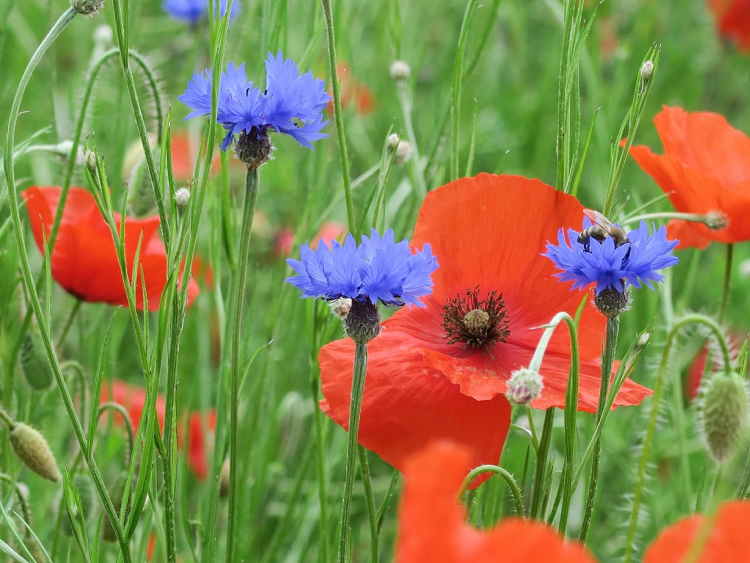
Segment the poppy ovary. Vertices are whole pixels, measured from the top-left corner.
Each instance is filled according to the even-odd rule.
[[[365,344],[376,337],[379,333],[380,329],[380,315],[376,304],[373,304],[365,295],[364,297],[352,299],[351,303],[351,307],[345,319],[344,324],[346,335],[359,344]]]
[[[443,326],[449,344],[461,343],[462,347],[477,348],[488,350],[499,342],[505,342],[510,334],[505,304],[501,294],[494,290],[483,299],[479,299],[479,285],[472,289],[467,289],[464,298],[458,293],[455,298],[450,298],[443,307]]]
[[[235,149],[237,156],[248,168],[258,168],[265,163],[274,158],[272,153],[275,149],[268,134],[270,128],[259,129],[257,126],[253,126],[248,134],[242,130],[236,142]]]
[[[625,280],[621,280],[622,284],[622,290],[618,292],[618,288],[608,287],[601,291],[597,292],[594,301],[596,308],[603,314],[609,318],[614,318],[623,312],[627,311],[630,307],[632,300],[630,293],[625,287]]]

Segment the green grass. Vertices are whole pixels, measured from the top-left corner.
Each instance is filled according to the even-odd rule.
[[[430,162],[425,171],[425,189],[433,189],[468,170],[519,174],[555,185],[558,171],[555,153],[563,6],[556,0],[496,3],[339,0],[333,5],[338,60],[349,68],[351,77],[371,90],[376,104],[371,114],[343,110],[355,214],[362,230],[374,221],[375,202],[365,216],[365,204],[384,186],[384,225],[410,237],[419,207],[419,169],[394,165],[384,185],[375,174],[356,180],[384,160],[383,147],[389,131],[408,135],[398,90],[388,72],[396,58],[410,63],[411,120],[419,153]],[[242,317],[238,508],[234,550],[248,561],[314,562],[334,559],[344,478],[346,433],[318,411],[317,350],[343,333],[324,303],[303,301],[284,281],[289,268],[274,252],[275,235],[283,228],[292,228],[296,244],[311,239],[325,220],[348,221],[336,128],[332,120],[313,153],[277,135],[275,160],[263,167]],[[601,4],[580,57],[581,148],[598,109],[577,196],[586,206],[602,209],[610,176],[610,145],[630,107],[639,64],[654,42],[662,47],[659,65],[634,142],[662,151],[651,119],[663,104],[722,113],[737,128],[750,132],[750,69],[745,58],[719,40],[703,2],[627,1]],[[145,387],[143,358],[162,393],[170,372],[176,380],[178,412],[228,406],[232,274],[238,257],[244,175],[225,161],[223,173],[207,180],[202,215],[193,215],[184,243],[172,256],[186,255],[189,246],[212,265],[215,280],[185,312],[176,367],[168,357],[169,318],[92,304],[83,304],[57,358],[79,362],[85,372],[89,406],[97,377],[122,379]],[[61,467],[74,473],[85,468],[58,390],[32,392],[19,373],[15,349],[30,302],[24,298],[5,179],[0,185],[0,389],[3,410],[43,431]],[[115,26],[113,0],[109,0],[98,17],[76,17],[40,62],[23,98],[15,136],[16,146],[42,131],[30,144],[55,144],[73,137],[89,70],[97,25]],[[129,0],[129,44],[155,72],[164,115],[171,107],[171,133],[187,128],[199,143],[202,132],[199,120],[184,123],[187,108],[177,101],[193,71],[212,66],[222,35],[216,21],[213,41],[207,22],[193,29],[169,18],[156,0]],[[279,50],[329,82],[326,33],[321,6],[313,1],[243,1],[241,14],[229,25],[223,61],[247,62],[248,75],[263,83],[265,52]],[[622,315],[618,360],[641,330],[654,322],[653,342],[631,377],[652,387],[669,311],[718,313],[725,250],[716,243],[705,251],[685,251],[659,292],[635,291],[634,309]],[[639,450],[650,405],[615,410],[604,427],[598,493],[588,546],[603,561],[621,561]],[[639,529],[639,545],[646,545],[658,530],[694,509],[695,500],[685,498],[673,391],[698,344],[681,337],[666,381]],[[113,209],[119,210],[126,190],[125,152],[140,139],[118,54],[102,65],[82,131],[104,160]],[[176,461],[176,544],[181,561],[223,560],[229,510],[215,480],[196,481],[181,449]],[[62,0],[9,1],[0,10],[0,113],[5,131],[17,85],[32,54],[68,3]],[[62,485],[49,483],[24,468],[7,445],[7,430],[0,424],[0,472],[29,487],[34,531],[55,561],[86,561],[75,539],[57,532]],[[135,451],[153,451],[154,465],[128,471],[142,489],[133,495],[145,502],[130,543],[132,561],[142,561],[151,532],[158,535],[157,562],[165,545],[162,456],[142,423]],[[94,436],[93,457],[109,490],[119,475],[127,471],[124,429],[109,422],[90,426],[77,384],[67,380],[87,432]],[[30,185],[62,185],[69,162],[41,150],[19,157],[15,166],[16,192]],[[471,521],[484,528],[515,511],[504,481],[496,476],[477,491]],[[615,212],[628,211],[662,193],[650,178],[627,159],[619,185]],[[738,266],[750,256],[747,245],[737,245],[726,324],[747,332],[750,284]],[[535,457],[522,478],[529,441],[524,432],[511,430],[500,464],[518,479],[528,504]],[[369,560],[370,530],[361,480],[355,481],[352,513],[353,561]],[[50,336],[55,343],[76,300],[54,283],[39,286],[42,310],[51,309]],[[698,437],[693,407],[683,412],[691,492],[697,494],[707,457]],[[96,503],[84,528],[92,560],[117,561],[117,545],[99,541],[101,503]],[[133,74],[148,133],[159,134],[157,105],[139,66]],[[368,455],[376,510],[387,493],[394,471],[374,454]],[[745,459],[727,464],[712,502],[732,497],[742,478]],[[385,513],[379,560],[391,561],[397,520],[395,498]],[[548,458],[561,470],[565,447],[562,412],[556,414]],[[588,480],[585,470],[572,504],[567,534],[577,538]],[[220,469],[228,448],[228,414],[220,409],[213,466]],[[35,279],[45,271],[22,212],[31,272]],[[582,448],[593,432],[593,415],[578,416]],[[20,513],[13,487],[3,483],[1,503]],[[84,167],[75,162],[72,185],[89,186]],[[610,52],[601,46],[608,28],[616,30],[617,46]],[[327,520],[320,524],[320,490],[326,491]],[[0,521],[0,540],[13,543],[8,525]],[[139,347],[133,322],[149,331]],[[316,450],[316,423],[322,432],[321,451]],[[709,462],[706,490],[716,470]],[[583,17],[588,21],[594,7],[586,5]],[[653,210],[670,208],[663,200]]]

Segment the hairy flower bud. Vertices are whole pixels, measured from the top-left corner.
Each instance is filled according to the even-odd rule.
[[[640,73],[643,80],[647,82],[651,79],[654,69],[654,64],[652,60],[647,60],[640,66]]]
[[[387,139],[386,146],[389,151],[395,151],[398,147],[400,143],[400,137],[396,133],[392,133],[394,134],[389,135]]]
[[[180,211],[184,211],[188,204],[191,193],[189,189],[185,187],[177,189],[174,196],[176,208]]]
[[[748,406],[748,395],[746,387],[742,378],[734,372],[716,373],[708,383],[702,404],[702,425],[703,435],[710,454],[718,462],[727,461],[735,451],[739,439],[747,424]]]
[[[29,385],[35,390],[42,391],[50,388],[54,380],[54,375],[52,369],[45,353],[42,339],[38,329],[34,327],[30,327],[25,336],[19,354],[19,363],[24,377]]]
[[[104,4],[104,0],[70,0],[71,5],[79,14],[87,16],[93,16],[97,14],[102,8]]]
[[[73,476],[72,480],[80,499],[84,522],[93,511],[96,499],[96,492],[92,481],[89,475],[85,473],[78,473]],[[62,522],[62,532],[69,536],[73,537],[73,529],[65,507],[64,497],[60,496],[59,510],[63,513]]]
[[[540,397],[544,386],[541,375],[535,371],[525,368],[513,372],[508,383],[508,390],[505,395],[512,404],[525,405],[529,405],[531,402]]]
[[[392,78],[396,81],[400,81],[408,79],[411,75],[411,71],[410,67],[406,62],[397,60],[393,62],[390,68],[390,74]]]
[[[58,482],[62,478],[54,457],[45,438],[35,429],[22,422],[17,422],[9,432],[10,442],[16,454],[28,468],[41,476],[54,482]]]
[[[399,144],[396,150],[396,155],[393,162],[397,165],[402,165],[410,159],[412,151],[410,143],[402,140]]]

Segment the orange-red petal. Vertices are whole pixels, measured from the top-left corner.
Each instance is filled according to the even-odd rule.
[[[655,541],[647,549],[644,558],[644,563],[681,563],[691,550],[695,541],[701,534],[706,532],[706,527],[710,528],[709,535],[696,563],[735,563],[750,560],[750,535],[747,531],[747,526],[750,521],[750,500],[725,502],[720,507],[712,523],[708,517],[701,515],[686,518],[662,531]]]
[[[716,20],[717,27],[722,36],[735,42],[740,50],[745,51],[750,51],[750,0],[710,0],[709,7],[714,14]]]
[[[457,500],[458,491],[466,474],[465,468],[471,456],[468,450],[448,442],[440,442],[431,444],[408,459],[405,465],[405,484],[399,514],[396,563],[420,563],[438,561],[442,563],[539,563],[552,561],[558,563],[595,563],[593,559],[581,545],[566,541],[545,525],[523,520],[505,520],[491,530],[479,531],[464,522],[464,509]]]

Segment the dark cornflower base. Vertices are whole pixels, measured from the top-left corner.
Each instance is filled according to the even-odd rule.
[[[381,321],[377,305],[372,303],[368,298],[362,299],[353,299],[347,316],[344,324],[347,336],[351,337],[356,343],[366,343],[373,339],[379,334]]]
[[[621,291],[608,287],[597,294],[594,301],[597,308],[600,312],[609,318],[613,318],[626,311],[630,308],[630,304],[632,300],[629,291],[625,289]]]
[[[262,130],[257,127],[253,127],[249,133],[241,132],[236,142],[235,149],[238,158],[250,168],[258,168],[268,161],[273,159],[272,153],[274,148],[267,130]]]

